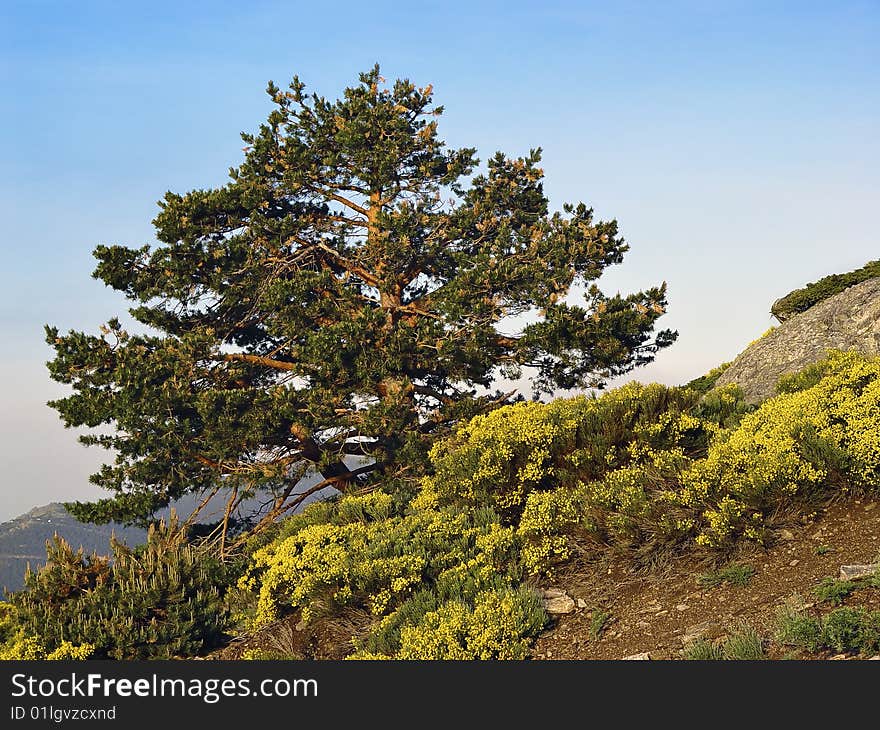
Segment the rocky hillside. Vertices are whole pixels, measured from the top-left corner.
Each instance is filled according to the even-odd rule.
[[[555,618],[554,625],[537,640],[531,656],[536,659],[679,659],[688,657],[695,645],[720,647],[732,636],[738,637],[737,651],[754,650],[757,658],[853,659],[843,636],[833,635],[845,641],[840,652],[833,645],[798,646],[796,641],[782,641],[788,612],[796,602],[802,627],[834,615],[852,620],[860,612],[870,614],[880,608],[880,583],[876,578],[880,557],[880,502],[857,497],[831,504],[828,509],[778,528],[767,545],[745,544],[725,561],[715,563],[706,556],[671,556],[655,565],[636,568],[628,558],[607,554],[597,561],[572,565],[545,587],[545,605]],[[851,566],[868,566],[856,580]]]
[[[877,355],[880,351],[880,278],[873,278],[845,290],[792,317],[752,344],[735,359],[718,380],[718,386],[733,383],[742,387],[748,402],[755,403],[773,395],[776,383],[782,375],[796,372],[806,366],[821,360],[829,349],[854,350],[867,355]]]

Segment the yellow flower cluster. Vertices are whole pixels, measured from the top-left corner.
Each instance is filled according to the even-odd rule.
[[[94,653],[94,647],[87,643],[75,645],[65,640],[54,650],[48,651],[38,638],[26,635],[23,630],[15,625],[15,608],[6,602],[0,602],[0,661],[17,660],[86,660]]]
[[[814,383],[804,380],[805,389],[783,393],[766,401],[754,412],[744,417],[739,428],[714,440],[706,457],[681,474],[681,488],[675,501],[684,507],[703,508],[704,527],[696,538],[699,545],[718,546],[741,532],[749,536],[760,536],[759,522],[763,515],[791,503],[796,498],[807,497],[842,483],[851,486],[875,486],[880,475],[880,359],[867,359],[855,353],[834,353],[816,370],[822,374]]]
[[[418,623],[403,626],[400,631],[400,647],[394,656],[363,651],[352,655],[353,659],[461,660],[520,660],[527,656],[529,645],[528,637],[542,628],[545,618],[539,597],[529,589],[490,590],[481,592],[475,597],[472,605],[463,601],[450,601],[425,614]]]
[[[519,403],[478,416],[460,427],[453,438],[434,445],[430,455],[436,473],[426,479],[425,488],[442,498],[490,504],[501,513],[514,513],[521,509],[529,492],[554,479],[555,475],[552,455],[572,442],[585,409],[589,408],[589,399],[584,397],[565,401],[557,401],[548,405],[540,403]]]
[[[502,527],[490,511],[466,512],[448,509],[411,509],[405,514],[391,514],[379,508],[390,506],[388,494],[373,493],[369,495],[344,497],[336,503],[332,521],[312,525],[307,518],[293,534],[284,536],[255,552],[250,566],[239,582],[239,588],[256,596],[255,626],[275,620],[284,609],[299,608],[305,620],[309,620],[314,607],[362,603],[378,617],[394,611],[408,596],[427,582],[433,582],[451,591],[458,587],[489,582],[500,574],[515,554],[513,529]],[[315,506],[315,511],[324,514],[327,508]]]

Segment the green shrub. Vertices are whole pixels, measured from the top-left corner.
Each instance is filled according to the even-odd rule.
[[[722,646],[722,655],[725,660],[754,661],[765,658],[762,638],[754,628],[744,623],[736,626],[724,642]]]
[[[840,608],[829,613],[822,620],[822,643],[838,652],[856,652],[861,648],[863,619],[866,613],[862,610],[850,608]]]
[[[777,626],[777,638],[783,644],[800,647],[815,652],[821,649],[828,649],[840,653],[874,653],[880,650],[880,611],[868,611],[864,609],[844,607],[835,609],[822,617],[809,616],[800,608],[788,605],[780,611]]]
[[[69,644],[92,646],[94,658],[127,659],[166,658],[196,655],[220,642],[229,621],[222,594],[226,571],[218,562],[183,543],[175,529],[151,528],[144,546],[133,550],[117,542],[112,543],[114,560],[73,550],[65,541],[57,537],[47,545],[47,564],[38,571],[26,574],[24,589],[10,596],[18,624],[26,635],[34,637],[49,654]]]
[[[19,620],[18,612],[13,605],[7,602],[0,602],[0,660],[82,660],[90,658],[94,652],[94,647],[89,644],[83,644],[75,645],[68,641],[62,641],[60,645],[53,650],[49,650],[38,637],[27,635]]]
[[[851,581],[842,581],[829,577],[824,579],[814,590],[815,594],[819,601],[830,603],[833,605],[839,605],[857,588],[857,584]]]
[[[699,419],[726,429],[733,429],[737,427],[744,416],[757,408],[757,404],[750,404],[745,401],[745,397],[740,387],[735,384],[729,384],[721,387],[716,387],[705,393],[702,397],[693,407],[689,409],[689,413]]]
[[[611,619],[611,613],[601,609],[597,609],[592,612],[590,623],[589,632],[591,638],[598,639],[607,627]]]
[[[860,635],[859,644],[861,653],[875,655],[880,649],[880,611],[876,610],[863,612],[860,624]]]
[[[686,647],[683,654],[686,660],[699,661],[715,661],[724,659],[724,653],[721,647],[714,643],[703,638],[698,638]]]
[[[814,283],[809,283],[804,287],[793,291],[776,301],[771,308],[771,313],[778,321],[783,322],[789,318],[850,287],[872,278],[880,277],[880,260],[868,263],[859,269],[843,274],[836,274],[827,276]]]
[[[710,588],[719,586],[723,583],[727,583],[734,586],[746,586],[756,571],[753,566],[738,564],[733,564],[723,568],[700,575],[698,579],[699,585]]]
[[[731,362],[726,362],[712,369],[707,373],[686,383],[684,388],[692,390],[700,394],[705,394],[712,390],[715,386],[717,381],[728,367],[731,365]]]
[[[823,642],[822,627],[819,619],[809,615],[802,609],[787,604],[779,613],[777,619],[776,638],[783,645],[799,647],[811,651],[817,651]]]
[[[17,622],[17,614],[14,606],[5,601],[0,601],[0,645],[4,645],[15,637],[20,627]]]
[[[690,643],[683,651],[684,659],[702,661],[710,660],[751,661],[765,659],[764,643],[761,637],[753,627],[745,623],[737,623],[722,643],[710,641],[704,638],[699,638]]]

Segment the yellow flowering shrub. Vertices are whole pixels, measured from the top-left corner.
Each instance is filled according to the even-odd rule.
[[[659,451],[642,446],[629,449],[635,460],[630,465],[610,471],[602,479],[581,482],[573,486],[530,495],[517,529],[517,536],[522,539],[521,557],[528,573],[550,572],[551,566],[570,558],[573,536],[591,538],[595,544],[637,545],[656,538],[666,541],[690,532],[694,523],[684,520],[677,506],[663,501],[661,494],[673,493],[678,473],[690,461],[679,447]]]
[[[453,439],[437,443],[430,452],[434,475],[426,479],[428,489],[445,499],[492,505],[501,515],[515,515],[520,511],[529,492],[535,489],[555,486],[558,475],[552,456],[573,444],[578,424],[590,403],[585,397],[567,401],[556,401],[549,405],[538,403],[519,403],[478,416],[460,427]]]
[[[741,534],[759,538],[764,516],[798,499],[807,498],[838,487],[876,487],[880,473],[880,358],[869,359],[852,352],[831,354],[828,359],[780,382],[781,394],[764,402],[757,410],[743,418],[739,428],[714,440],[706,457],[681,474],[681,488],[674,501],[685,507],[702,508],[703,527],[696,539],[700,545],[717,546]]]
[[[88,643],[76,645],[68,641],[64,640],[56,649],[46,654],[45,659],[50,660],[84,660],[90,658],[94,652],[94,647]]]
[[[452,439],[437,445],[431,454],[435,474],[425,479],[420,499],[426,503],[488,505],[500,513],[503,523],[515,526],[524,568],[529,573],[543,572],[571,555],[572,535],[589,535],[602,542],[637,543],[648,535],[688,532],[693,525],[667,516],[675,507],[664,505],[665,514],[657,514],[655,492],[675,487],[676,476],[694,456],[702,456],[724,423],[740,416],[745,409],[739,389],[732,385],[704,398],[695,390],[629,383],[598,398],[584,396],[544,403],[516,404],[477,418],[460,428]]]
[[[388,495],[376,492],[363,496],[350,496],[339,500],[334,522],[307,524],[292,535],[284,536],[255,552],[250,566],[239,582],[239,589],[254,591],[257,595],[256,625],[275,620],[284,608],[299,608],[307,620],[316,604],[328,607],[362,603],[375,615],[382,616],[426,581],[464,585],[470,581],[491,578],[513,557],[513,531],[500,525],[492,512],[484,510],[470,513],[452,509],[422,510],[366,521],[353,518],[352,514],[366,503],[391,503]]]
[[[453,612],[463,610],[467,614],[465,638],[455,647],[450,642],[444,658],[506,657],[518,653],[544,622],[543,609],[534,614],[534,593],[515,590],[522,577],[513,528],[503,526],[491,509],[463,510],[447,506],[439,508],[428,498],[417,508],[394,509],[390,495],[376,492],[367,495],[343,497],[334,503],[307,508],[278,538],[256,551],[238,589],[253,596],[256,607],[253,625],[260,626],[296,608],[307,622],[318,613],[331,613],[346,605],[367,609],[376,617],[374,629],[360,641],[361,654],[377,657],[410,655],[414,634],[421,627],[440,621],[451,631]]]
[[[537,633],[546,622],[539,596],[526,589],[500,591],[492,590],[479,593],[471,605],[460,601],[448,601],[436,610],[425,615],[418,624],[402,627],[400,635],[400,647],[395,658],[403,659],[430,660],[446,659],[517,660],[527,657],[529,645],[528,637]]]
[[[699,392],[653,384],[629,383],[598,398],[583,396],[544,403],[519,403],[476,417],[459,428],[453,437],[434,446],[430,455],[434,473],[425,479],[424,488],[443,503],[491,505],[506,524],[517,524],[530,494],[602,478],[613,470],[639,462],[646,454],[679,446],[687,452],[704,450],[717,428],[718,413],[692,415],[687,411],[699,408]],[[731,396],[716,406],[719,412],[733,411],[742,403]]]
[[[716,548],[741,536],[761,540],[768,515],[799,500],[809,499],[833,489],[876,485],[880,466],[880,361],[849,353],[831,353],[828,359],[780,382],[780,395],[754,408],[746,407],[737,386],[716,387],[697,399],[687,400],[689,390],[630,384],[598,398],[529,405],[529,419],[536,424],[554,419],[543,410],[569,414],[566,437],[548,451],[542,444],[537,459],[526,450],[531,442],[513,434],[517,463],[544,463],[545,480],[517,493],[526,496],[518,520],[512,519],[522,543],[521,557],[528,572],[540,572],[571,556],[571,536],[591,537],[606,544],[634,545],[694,538],[699,545]],[[504,493],[504,465],[498,454],[509,454],[493,444],[507,441],[500,412],[474,424],[440,449],[437,473],[430,486],[436,494],[459,494],[465,501],[479,498],[492,502],[490,485],[473,491],[471,481],[456,479],[456,449],[491,465]],[[529,430],[517,419],[517,433]],[[494,422],[487,434],[482,425]]]

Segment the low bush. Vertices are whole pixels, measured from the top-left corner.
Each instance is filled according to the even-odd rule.
[[[589,633],[592,639],[598,639],[608,626],[612,617],[610,613],[601,609],[595,609],[591,616],[589,628]]]
[[[741,622],[733,629],[722,645],[722,655],[725,660],[750,661],[765,659],[763,640],[757,631],[751,626]]]
[[[218,562],[182,542],[180,535],[172,528],[152,527],[144,546],[132,549],[113,541],[113,560],[73,550],[69,544],[57,537],[47,545],[47,564],[36,572],[27,572],[24,590],[9,595],[9,601],[15,611],[15,625],[47,655],[63,651],[71,652],[78,646],[89,646],[93,658],[128,659],[167,658],[197,655],[220,642],[229,621],[222,594],[226,579],[225,570]]]
[[[683,653],[684,659],[692,661],[716,661],[724,659],[723,649],[715,643],[703,638],[698,638],[686,647]]]
[[[698,577],[698,582],[700,586],[710,588],[716,587],[724,583],[735,586],[744,586],[748,584],[755,572],[754,567],[748,565],[738,564],[733,564],[723,568],[705,573]]]
[[[800,607],[787,605],[780,613],[777,626],[777,638],[782,644],[798,647],[814,652],[824,649],[842,653],[874,654],[880,649],[880,611],[871,611],[861,608],[840,607],[823,616],[810,616]]]
[[[515,531],[502,525],[493,510],[485,508],[468,511],[441,506],[435,495],[427,491],[402,509],[396,506],[391,496],[381,492],[347,497],[307,508],[302,514],[288,520],[278,538],[254,553],[252,564],[239,582],[239,588],[253,597],[254,609],[251,624],[258,627],[296,609],[305,621],[349,608],[366,608],[374,618],[372,627],[351,646],[359,650],[356,658],[522,658],[529,639],[543,627],[546,617],[536,592],[520,586],[523,574],[517,553]]]
[[[833,605],[839,605],[857,588],[857,584],[852,581],[844,581],[828,577],[823,580],[814,590],[816,596],[819,601],[829,603]]]
[[[689,457],[702,454],[723,423],[732,416],[748,409],[735,385],[718,391],[708,400],[696,391],[653,384],[630,383],[598,397],[583,396],[544,403],[519,403],[477,417],[460,427],[451,438],[437,444],[431,451],[432,474],[425,482],[445,503],[482,505],[492,507],[506,525],[517,523],[531,494],[599,480],[611,473],[656,461],[667,462],[667,452]]]
[[[753,627],[746,623],[740,622],[733,626],[730,632],[722,642],[714,642],[703,638],[699,638],[690,643],[683,651],[684,659],[694,661],[716,661],[720,660],[735,661],[750,661],[761,660],[765,658],[763,639]]]
[[[880,475],[880,411],[876,407],[880,394],[880,359],[868,359],[853,353],[834,353],[825,365],[826,374],[811,387],[772,398],[744,417],[739,427],[714,440],[705,458],[697,461],[681,475],[680,489],[668,496],[672,503],[702,509],[696,522],[699,532],[696,539],[699,544],[710,546],[729,544],[740,535],[761,539],[767,515],[792,505],[845,488],[872,488]]]
[[[693,406],[690,413],[668,412],[652,425],[633,430],[624,451],[630,459],[619,467],[615,462],[598,480],[569,466],[568,482],[551,491],[533,490],[528,494],[518,531],[526,540],[526,562],[533,570],[543,563],[566,559],[570,553],[569,536],[576,533],[607,543],[624,545],[678,542],[692,537],[698,545],[713,548],[728,547],[741,537],[763,541],[769,516],[799,503],[806,504],[841,490],[873,488],[880,477],[880,382],[880,359],[867,359],[853,353],[835,353],[823,366],[825,375],[810,387],[774,397],[743,416],[733,429],[718,426],[718,411],[711,420]],[[665,432],[667,439],[656,445],[643,442],[642,436],[653,431]],[[701,454],[693,433],[711,437]],[[452,479],[445,489],[454,489]]]
[[[778,611],[776,627],[776,638],[781,644],[801,648],[813,652],[817,651],[823,644],[823,634],[821,621],[816,617],[809,615],[802,607],[802,602],[796,598],[789,601]]]
[[[83,644],[75,645],[68,641],[62,641],[54,650],[49,650],[38,637],[27,635],[18,620],[18,614],[14,606],[7,602],[0,602],[0,660],[82,660],[90,658],[94,652],[94,647],[89,644]]]
[[[728,367],[733,363],[730,361],[722,364],[712,369],[707,373],[688,382],[684,387],[688,389],[703,395],[709,392],[716,387],[717,381]]]

